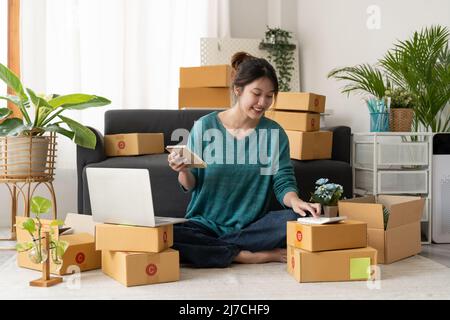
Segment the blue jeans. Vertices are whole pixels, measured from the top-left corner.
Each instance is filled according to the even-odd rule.
[[[262,217],[241,230],[224,236],[219,236],[214,232],[202,224],[191,221],[174,225],[174,243],[173,248],[179,251],[181,263],[200,268],[222,268],[230,266],[235,258],[241,250],[247,250],[253,252],[263,251],[286,247],[286,221],[297,220],[298,216],[292,209],[287,210],[271,211]]]

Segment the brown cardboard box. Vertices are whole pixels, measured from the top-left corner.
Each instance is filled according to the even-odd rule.
[[[314,253],[289,246],[287,248],[287,271],[299,282],[314,282],[337,281],[351,281],[375,279],[375,271],[374,267],[377,263],[377,251],[371,247],[353,249],[317,252]]]
[[[192,107],[197,108],[230,108],[232,101],[230,88],[179,88],[179,108],[188,108]]]
[[[345,220],[338,223],[319,225],[307,225],[301,224],[296,221],[287,221],[287,244],[293,247],[300,248],[311,252],[366,247],[367,245],[367,224],[363,222],[351,220]]]
[[[276,101],[274,104],[274,108],[278,110],[284,110],[305,111],[319,113],[323,113],[325,110],[325,103],[326,97],[322,95],[318,95],[313,93],[301,92],[280,92],[277,97]]]
[[[96,227],[95,237],[97,250],[141,252],[161,252],[173,245],[173,225],[167,225],[156,227],[141,227],[124,225],[106,224],[98,224]]]
[[[303,160],[324,159],[330,159],[332,152],[332,146],[333,132],[329,131],[323,131],[305,132],[299,131],[285,130],[289,140],[290,150],[290,155],[291,159]]]
[[[95,242],[93,232],[95,224],[91,216],[74,214],[69,213],[65,221],[65,226],[71,227],[72,234],[66,234],[58,235],[57,227],[53,227],[55,231],[54,238],[68,242],[69,246],[63,256],[63,262],[60,269],[58,270],[59,265],[57,265],[50,259],[50,273],[57,275],[62,275],[71,274],[74,272],[92,270],[101,268],[101,252],[95,250]],[[42,270],[42,265],[33,263],[28,256],[28,252],[21,252],[17,254],[17,266],[35,270]],[[20,225],[29,218],[18,216],[16,217],[17,233],[17,239],[18,243],[31,241],[31,238],[27,231],[23,230]],[[41,219],[45,229],[50,230],[49,226],[52,220]]]
[[[268,110],[265,114],[266,117],[271,119],[277,122],[284,130],[305,131],[318,131],[320,128],[320,115],[315,113],[297,112],[280,111],[272,110]]]
[[[378,262],[387,264],[416,254],[421,251],[421,245],[420,222],[423,210],[424,203],[424,199],[419,197],[405,196],[380,195],[377,200],[374,196],[370,196],[339,201],[339,214],[354,219],[367,222],[368,226],[368,241],[370,246],[378,250]],[[386,230],[384,230],[383,209],[383,204],[390,212]]]
[[[123,134],[105,135],[104,139],[106,156],[128,156],[150,154],[159,154],[164,153],[164,138],[163,133],[129,133],[127,134]]]
[[[231,83],[231,65],[206,65],[208,66],[192,67],[180,67],[180,88],[190,88],[213,87],[230,87]]]
[[[178,250],[168,249],[159,253],[140,253],[122,252],[102,251],[102,269],[103,273],[118,281],[127,287],[141,285],[167,282],[178,281],[180,277],[179,256]]]

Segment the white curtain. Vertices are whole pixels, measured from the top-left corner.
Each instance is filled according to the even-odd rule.
[[[80,92],[104,96],[112,101],[111,106],[81,111],[71,111],[64,114],[85,125],[93,126],[103,132],[104,126],[104,111],[111,109],[154,108],[177,109],[179,73],[179,66],[194,66],[200,64],[200,37],[221,37],[229,34],[228,0],[21,0],[21,78],[24,84],[38,93],[54,93],[63,94]],[[59,211],[63,218],[66,213],[76,210],[76,145],[61,135],[58,141],[57,167],[55,185],[59,203]]]
[[[110,109],[155,108],[176,109],[180,66],[194,66],[200,64],[200,37],[221,37],[229,34],[228,0],[27,0],[21,0],[21,19],[22,45],[21,49],[22,79],[27,86],[38,92],[63,94],[77,92],[97,94],[108,98],[113,101],[109,107],[72,112],[67,115],[82,123],[95,127],[103,132],[104,111]],[[60,167],[74,167],[75,149],[64,141],[63,148],[72,150],[59,156],[58,163]]]

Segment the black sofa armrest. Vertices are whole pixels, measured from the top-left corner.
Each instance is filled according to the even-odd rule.
[[[92,130],[96,136],[97,141],[95,149],[88,149],[77,145],[77,171],[78,193],[78,197],[77,201],[78,209],[78,213],[82,214],[83,212],[83,175],[83,170],[85,166],[91,163],[95,163],[103,161],[106,159],[104,148],[104,139],[102,134],[96,129],[91,127],[87,127]]]
[[[344,126],[336,126],[334,127],[329,127],[321,128],[321,130],[328,131],[332,131],[333,133],[332,156],[332,160],[344,161],[350,164],[351,137],[351,131],[350,127]]]

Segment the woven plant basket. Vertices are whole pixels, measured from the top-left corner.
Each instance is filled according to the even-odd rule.
[[[390,131],[395,132],[410,132],[412,124],[414,113],[413,109],[403,108],[392,108],[390,111]]]
[[[0,137],[0,178],[7,179],[16,179],[47,180],[53,178],[55,166],[56,137],[53,132],[49,135],[45,136],[28,136],[6,137]]]

